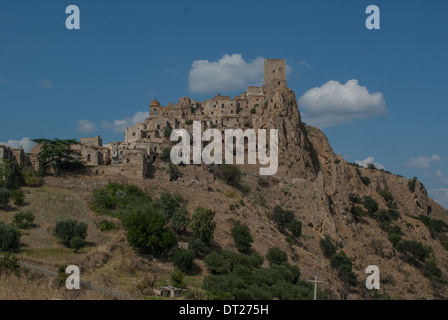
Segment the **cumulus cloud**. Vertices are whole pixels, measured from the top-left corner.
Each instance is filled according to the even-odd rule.
[[[260,85],[263,83],[264,63],[264,58],[259,57],[250,62],[246,62],[243,58],[241,54],[233,54],[231,55],[225,54],[221,59],[211,62],[207,60],[195,60],[193,63],[189,72],[189,89],[191,93],[208,93],[231,92],[245,89],[249,85]]]
[[[432,162],[436,162],[441,160],[441,157],[435,154],[429,158],[425,156],[421,156],[417,158],[411,158],[410,161],[404,166],[411,168],[420,168],[425,169],[429,168]]]
[[[29,153],[31,148],[36,144],[29,138],[25,137],[20,140],[9,140],[6,142],[0,142],[0,145],[5,145],[14,148],[18,148],[22,147],[26,153]]]
[[[127,127],[130,127],[134,125],[139,122],[144,122],[145,119],[149,117],[149,113],[147,112],[143,112],[139,111],[134,114],[132,118],[126,117],[122,119],[118,119],[111,122],[104,120],[102,123],[102,127],[107,130],[112,130],[115,132],[120,133],[124,133]]]
[[[301,108],[303,119],[308,124],[322,128],[339,125],[357,119],[363,119],[381,115],[386,112],[386,104],[383,94],[378,92],[370,93],[366,87],[359,85],[358,80],[352,79],[343,84],[337,81],[332,80],[319,87],[313,88],[307,91],[299,100],[299,108]]]
[[[431,197],[438,203],[447,209],[448,209],[448,188],[440,188],[436,189],[430,190],[428,192]]]
[[[83,133],[90,133],[96,131],[97,129],[95,125],[95,124],[88,120],[79,120],[77,123],[77,128],[78,132]]]
[[[440,181],[441,181],[445,184],[448,184],[448,178],[444,177],[444,175],[441,170],[437,170],[436,173],[437,177],[439,177]]]
[[[44,80],[46,79],[40,81],[40,85],[44,88],[49,89],[53,87],[52,81],[51,83],[49,80]]]
[[[376,168],[381,169],[385,169],[385,168],[381,163],[375,162],[375,161],[374,157],[370,156],[363,160],[357,160],[354,162],[361,166],[365,168],[367,167],[367,165],[372,163],[374,164]]]

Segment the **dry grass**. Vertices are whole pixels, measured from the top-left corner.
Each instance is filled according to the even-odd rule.
[[[12,274],[0,273],[0,300],[98,300],[113,299],[95,291],[83,289],[79,290],[69,290],[64,287],[60,287],[57,283],[56,279],[32,273],[21,273],[17,275]]]

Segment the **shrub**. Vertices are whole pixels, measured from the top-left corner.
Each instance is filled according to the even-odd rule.
[[[277,264],[275,265],[280,265],[284,262],[287,262],[287,253],[275,247],[274,248],[270,248],[267,253],[266,258],[272,265]]]
[[[15,205],[20,206],[24,203],[25,197],[25,195],[23,191],[21,190],[14,190],[11,195],[11,199],[14,203]]]
[[[390,192],[389,190],[385,189],[384,190],[380,190],[379,193],[382,196],[386,202],[387,203],[392,202],[394,201],[394,197],[393,196]]]
[[[256,109],[254,108],[253,108],[250,110],[251,114],[255,114],[256,113]]]
[[[43,180],[42,176],[43,172],[42,171],[38,172],[24,171],[22,171],[22,175],[24,179],[25,185],[31,187],[39,187],[43,185]]]
[[[129,212],[123,220],[123,226],[127,232],[127,240],[132,247],[144,250],[159,255],[166,255],[177,243],[177,239],[173,231],[166,228],[166,220],[163,214],[155,211],[151,208],[148,208],[144,211],[137,211]]]
[[[249,185],[243,185],[240,187],[240,191],[244,194],[242,195],[245,196],[251,192],[251,189]]]
[[[367,213],[370,215],[373,215],[378,209],[378,204],[374,199],[369,196],[364,196],[362,205],[367,209]]]
[[[82,238],[80,239],[85,239],[87,235],[87,224],[83,222],[78,222],[69,218],[68,220],[61,221],[57,222],[55,229],[54,234],[65,246],[70,247],[70,242],[72,238],[77,237]]]
[[[250,247],[254,240],[253,239],[251,235],[248,227],[244,225],[237,225],[232,228],[232,229],[231,233],[238,251],[242,252],[246,252]]]
[[[5,251],[15,250],[15,249],[19,248],[20,240],[20,233],[14,226],[3,224],[5,223],[0,222],[0,250]]]
[[[169,163],[169,169],[170,181],[176,181],[180,176],[181,178],[181,174],[177,166],[172,163]]]
[[[219,168],[218,172],[218,176],[224,180],[224,181],[230,185],[237,186],[239,186],[241,179],[241,172],[237,166],[229,164],[222,164]]]
[[[411,263],[416,264],[419,262],[424,262],[429,256],[431,250],[430,247],[424,245],[420,242],[405,240],[400,242],[399,242],[396,247],[399,252],[400,252],[409,258]]]
[[[366,176],[360,176],[361,180],[364,185],[369,186],[371,182],[370,178]]]
[[[367,165],[367,169],[372,170],[376,170],[377,169],[374,163],[370,163],[368,164]]]
[[[352,268],[352,264],[351,260],[347,257],[344,251],[340,251],[340,252],[336,254],[331,258],[330,263],[331,267],[337,270],[338,271],[338,275],[341,280],[348,283],[350,285],[355,285],[356,283],[357,276],[353,273]]]
[[[320,246],[323,252],[325,257],[329,259],[336,253],[337,249],[336,245],[333,242],[331,238],[327,235],[325,235],[325,238],[320,240]]]
[[[21,211],[17,213],[15,213],[13,218],[13,222],[16,227],[20,229],[28,229],[32,227],[34,222],[35,217],[34,214],[28,211]]]
[[[448,231],[448,224],[446,223],[442,220],[433,219],[425,215],[419,215],[417,219],[423,222],[423,224],[427,227],[430,232],[432,237],[435,238],[441,233]]]
[[[171,149],[168,147],[166,147],[162,149],[162,151],[160,155],[160,159],[165,162],[169,162],[171,161],[170,156]]]
[[[174,287],[183,288],[185,287],[185,285],[183,281],[184,277],[184,273],[181,270],[177,269],[173,271],[170,276],[171,280],[171,282]]]
[[[209,247],[208,244],[205,243],[201,241],[201,239],[195,237],[191,237],[189,240],[188,245],[189,243],[189,249],[194,252],[194,254],[198,257],[203,257],[207,255]]]
[[[250,255],[251,256],[226,250],[220,252],[214,251],[209,254],[205,257],[204,261],[210,273],[215,274],[227,274],[231,272],[239,266],[242,266],[248,268],[259,268],[263,263],[263,258],[259,254],[255,252]]]
[[[431,259],[427,259],[424,263],[423,270],[424,268],[424,273],[427,278],[433,281],[443,282],[442,278],[443,274],[440,268],[438,268],[436,261],[435,261]]]
[[[193,124],[193,120],[191,119],[189,119],[185,121],[185,124],[188,125],[192,125]]]
[[[8,271],[6,272],[17,274],[20,269],[20,266],[18,262],[17,257],[8,252],[1,258],[0,259],[0,271]]]
[[[357,194],[350,193],[349,197],[349,201],[357,204],[361,203],[362,201],[361,197]]]
[[[209,209],[207,210],[202,207],[197,207],[193,215],[189,226],[192,230],[193,234],[192,233],[193,237],[197,238],[207,245],[213,240],[214,236],[214,231],[216,227],[216,223],[213,221],[215,214],[215,212]]]
[[[101,231],[108,231],[113,230],[118,228],[118,226],[114,223],[110,221],[106,220],[102,220],[99,225],[100,232]]]
[[[364,210],[359,206],[353,206],[350,210],[350,211],[353,215],[355,218],[359,218],[365,216],[366,214]]]
[[[278,226],[280,230],[284,230],[284,228],[294,220],[294,214],[292,211],[288,210],[284,210],[281,206],[277,205],[274,209],[272,216],[272,217],[274,221]]]
[[[70,248],[74,249],[74,252],[77,253],[78,253],[81,248],[84,247],[86,241],[78,236],[74,236],[70,241]]]
[[[293,219],[287,226],[287,228],[291,233],[293,237],[297,238],[301,236],[302,234],[302,222],[295,219]]]
[[[408,187],[411,192],[415,192],[416,182],[418,181],[417,178],[418,177],[414,177],[408,181]]]
[[[194,263],[195,255],[193,251],[184,249],[182,248],[177,248],[173,253],[171,259],[174,265],[175,266],[183,272],[187,273],[193,269]]]
[[[7,207],[8,204],[12,194],[10,190],[6,188],[2,187],[4,188],[0,188],[0,204],[3,208]]]

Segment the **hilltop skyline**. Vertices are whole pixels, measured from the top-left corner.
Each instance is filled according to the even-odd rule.
[[[124,140],[124,129],[148,117],[150,100],[157,98],[163,106],[187,95],[200,101],[218,94],[235,96],[244,91],[247,85],[259,85],[263,79],[263,58],[285,58],[288,65],[287,84],[296,94],[304,123],[320,127],[328,137],[336,153],[340,153],[347,161],[365,164],[373,161],[379,167],[409,178],[416,176],[423,182],[436,201],[448,208],[448,155],[444,139],[447,135],[445,100],[448,44],[440,38],[448,23],[442,14],[448,7],[446,3],[437,0],[429,3],[347,1],[340,3],[325,1],[280,1],[244,2],[230,1],[220,5],[206,1],[154,3],[140,2],[118,3],[75,1],[81,12],[81,30],[65,29],[65,8],[72,2],[48,1],[43,4],[26,1],[0,3],[0,40],[4,49],[0,53],[0,103],[3,121],[0,131],[0,141],[9,145],[29,147],[29,138],[78,138],[101,134],[105,142]],[[365,7],[375,3],[381,10],[381,30],[366,30],[364,23],[366,18]]]

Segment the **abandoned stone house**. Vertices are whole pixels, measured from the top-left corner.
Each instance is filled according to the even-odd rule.
[[[126,129],[124,142],[120,141],[111,142],[104,146],[101,137],[85,138],[80,138],[80,144],[71,147],[80,153],[82,161],[87,165],[93,167],[112,165],[127,173],[145,177],[149,169],[151,163],[155,161],[163,149],[170,146],[169,135],[172,130],[182,128],[192,133],[193,121],[200,121],[202,131],[211,128],[219,129],[223,134],[226,128],[251,128],[259,110],[267,104],[266,97],[276,90],[287,89],[286,74],[286,61],[282,59],[266,59],[264,63],[264,85],[259,87],[249,86],[246,91],[235,97],[217,95],[213,98],[200,102],[188,97],[179,98],[178,104],[168,103],[168,106],[162,106],[156,98],[150,102],[148,118],[144,121]],[[31,153],[36,155],[38,150],[34,149]]]
[[[0,163],[4,160],[8,160],[12,161],[24,169],[33,167],[33,164],[30,156],[24,152],[23,148],[22,147],[18,148],[14,148],[2,145],[0,145]]]

